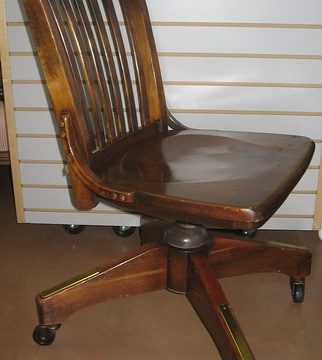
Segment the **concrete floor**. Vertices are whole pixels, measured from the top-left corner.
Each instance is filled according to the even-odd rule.
[[[209,360],[220,359],[214,344],[185,297],[164,291],[127,298],[93,306],[75,314],[65,322],[57,334],[54,344],[48,347],[41,347],[33,342],[31,334],[37,322],[33,296],[41,291],[140,245],[137,232],[129,238],[117,238],[109,227],[88,226],[79,236],[70,236],[58,225],[16,224],[12,194],[10,185],[8,168],[0,165],[0,262],[1,266],[0,281],[1,290],[0,303],[0,359],[5,360],[71,360],[75,359],[148,360]],[[256,237],[283,241],[307,246],[313,251],[313,264],[312,275],[307,279],[305,300],[303,304],[292,304],[287,277],[279,274],[258,274],[222,280],[222,284],[257,359],[264,360],[320,360],[322,356],[322,243],[315,232],[300,232],[260,231]]]

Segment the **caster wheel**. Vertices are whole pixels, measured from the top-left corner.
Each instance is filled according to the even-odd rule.
[[[257,233],[257,231],[255,230],[248,230],[250,231],[245,230],[243,231],[242,232],[242,236],[246,238],[255,238],[255,237]]]
[[[61,326],[59,325],[51,326],[39,325],[37,326],[36,326],[33,332],[33,338],[36,343],[42,346],[47,346],[53,343],[55,339],[55,334],[56,330]]]
[[[135,232],[135,227],[125,226],[112,226],[114,233],[118,235],[119,236],[123,237],[127,237],[131,235]]]
[[[255,237],[257,233],[257,230],[239,230],[237,231],[236,232],[237,235],[242,237],[246,239],[256,238]]]
[[[303,279],[296,279],[292,278],[290,279],[291,295],[294,303],[302,303],[304,299],[305,291],[305,280]]]
[[[64,230],[68,233],[74,235],[76,235],[82,232],[85,228],[85,226],[83,225],[69,224],[71,225],[63,225]]]
[[[140,245],[142,246],[146,244],[146,241],[142,239],[145,238],[141,235],[142,233],[142,228],[140,225],[139,229],[139,233]]]

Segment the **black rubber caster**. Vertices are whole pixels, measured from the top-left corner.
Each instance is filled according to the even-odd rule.
[[[123,237],[127,237],[131,235],[135,232],[135,227],[125,226],[112,226],[114,233],[118,235],[119,236]]]
[[[68,225],[63,225],[64,230],[68,233],[74,235],[76,235],[82,232],[85,228],[85,226],[83,225],[70,224]]]
[[[246,238],[255,238],[256,234],[257,234],[257,230],[246,230],[242,231],[242,236]]]
[[[146,244],[146,242],[147,241],[143,240],[144,238],[145,237],[141,235],[142,233],[142,228],[140,225],[139,229],[139,233],[140,245],[142,246]]]
[[[40,325],[36,326],[33,332],[33,338],[36,343],[42,346],[47,346],[53,343],[55,339],[55,335],[56,331],[60,326],[60,324],[58,325],[49,325],[51,326],[44,325]]]
[[[305,279],[298,279],[290,278],[291,295],[294,303],[302,303],[304,299],[305,291]]]
[[[236,233],[235,234],[244,238],[247,239],[255,238],[256,234],[257,234],[257,230],[238,230],[234,232]]]

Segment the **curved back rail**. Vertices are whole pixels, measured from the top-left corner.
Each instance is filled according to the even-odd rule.
[[[159,65],[147,8],[144,0],[122,0],[118,1],[108,0],[23,0],[48,87],[58,125],[61,130],[76,206],[85,209],[94,207],[97,203],[95,192],[108,198],[120,201],[133,201],[130,193],[122,193],[122,189],[107,189],[95,175],[95,170],[107,157],[111,156],[121,148],[132,144],[147,136],[152,136],[158,131],[167,132],[167,113]]]

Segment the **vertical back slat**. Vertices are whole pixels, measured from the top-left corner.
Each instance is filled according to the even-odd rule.
[[[112,143],[153,123],[162,124],[161,129],[166,130],[166,109],[160,71],[147,10],[144,0],[23,0],[26,4],[30,3],[33,8],[40,8],[44,17],[44,23],[48,30],[48,39],[52,53],[41,52],[41,60],[46,68],[45,73],[57,117],[64,113],[70,113],[74,128],[79,128],[87,152],[96,153],[106,148]],[[39,43],[46,49],[46,43],[39,35]],[[70,96],[65,103],[64,91]],[[131,78],[132,70],[133,65],[135,81]],[[57,74],[64,74],[60,80]],[[126,31],[123,27],[122,20],[124,20]],[[42,21],[33,21],[39,25]],[[61,93],[58,92],[62,83]],[[117,9],[120,4],[121,12]],[[55,58],[55,64],[51,61]]]
[[[110,90],[110,95],[113,106],[115,117],[115,121],[118,132],[123,136],[126,132],[126,127],[123,107],[120,89],[119,84],[119,80],[117,76],[117,72],[115,67],[113,55],[111,47],[109,41],[108,36],[102,16],[100,10],[97,0],[87,0],[87,4],[91,12],[94,24],[96,30],[96,34],[99,46],[101,50],[103,62],[106,70],[106,75]]]
[[[158,58],[147,8],[145,0],[119,0],[121,7],[129,39],[136,72],[136,78],[138,87],[139,99],[142,119],[145,126],[149,123],[156,122],[160,123],[162,132],[167,132],[167,113],[164,92]]]
[[[75,41],[74,45],[77,50],[87,89],[92,112],[93,112],[93,120],[96,132],[96,139],[99,150],[105,147],[105,130],[103,127],[101,105],[98,93],[96,90],[97,82],[93,70],[94,66],[92,57],[89,54],[89,49],[90,45],[88,40],[84,39],[85,34],[81,32],[80,17],[77,13],[77,8],[73,9],[69,1],[70,0],[60,0],[66,13],[69,28],[73,35],[71,38]],[[76,13],[73,11],[76,10]]]
[[[43,66],[50,67],[50,71],[46,71],[46,76],[49,78],[48,83],[49,88],[53,93],[58,94],[59,83],[54,80],[50,80],[51,74],[55,74],[54,69],[60,76],[61,91],[68,88],[72,100],[75,105],[73,106],[74,110],[78,109],[78,128],[82,135],[82,137],[87,144],[87,153],[90,153],[95,147],[95,141],[94,136],[90,122],[87,105],[83,92],[77,93],[81,96],[76,97],[74,93],[76,89],[82,89],[82,82],[75,59],[73,48],[71,46],[65,24],[65,20],[62,16],[62,9],[57,1],[42,4],[44,11],[49,12],[49,8],[54,19],[47,18],[51,33],[57,36],[61,36],[62,43],[58,42],[55,44],[57,47],[55,67],[51,66],[51,61],[43,61]],[[57,95],[51,99],[56,106],[56,116],[60,115],[57,111],[68,111],[68,102],[64,105]],[[70,65],[68,71],[61,72],[63,69],[64,57],[66,57],[67,61]],[[46,53],[42,53],[42,48],[39,47],[40,56],[46,60]],[[84,119],[85,124],[81,124],[81,119]],[[63,63],[59,63],[58,56],[61,56],[60,61]],[[56,27],[52,24],[52,20],[54,20]],[[66,86],[63,86],[64,81],[67,81]],[[62,103],[61,107],[58,105],[58,101]],[[43,38],[39,37],[39,42]],[[67,94],[60,93],[62,94],[62,96]],[[53,56],[54,52],[50,55]],[[57,75],[53,75],[55,78]]]
[[[120,70],[121,79],[126,107],[127,115],[130,129],[134,130],[138,130],[138,121],[137,117],[132,84],[129,68],[126,52],[123,41],[119,24],[115,10],[112,0],[102,0],[103,5],[105,12],[110,28],[112,39],[116,53]]]
[[[104,121],[103,124],[106,129],[106,134],[110,141],[114,141],[117,135],[116,135],[113,110],[115,101],[113,101],[114,95],[109,92],[101,62],[102,62],[101,55],[94,37],[89,19],[84,5],[82,1],[74,1],[75,6],[82,22],[83,36],[89,48],[90,54],[90,61],[93,68],[93,72],[95,79],[95,84],[97,88],[97,96],[102,108]],[[125,126],[124,122],[117,128],[119,135],[124,135],[125,131]]]

